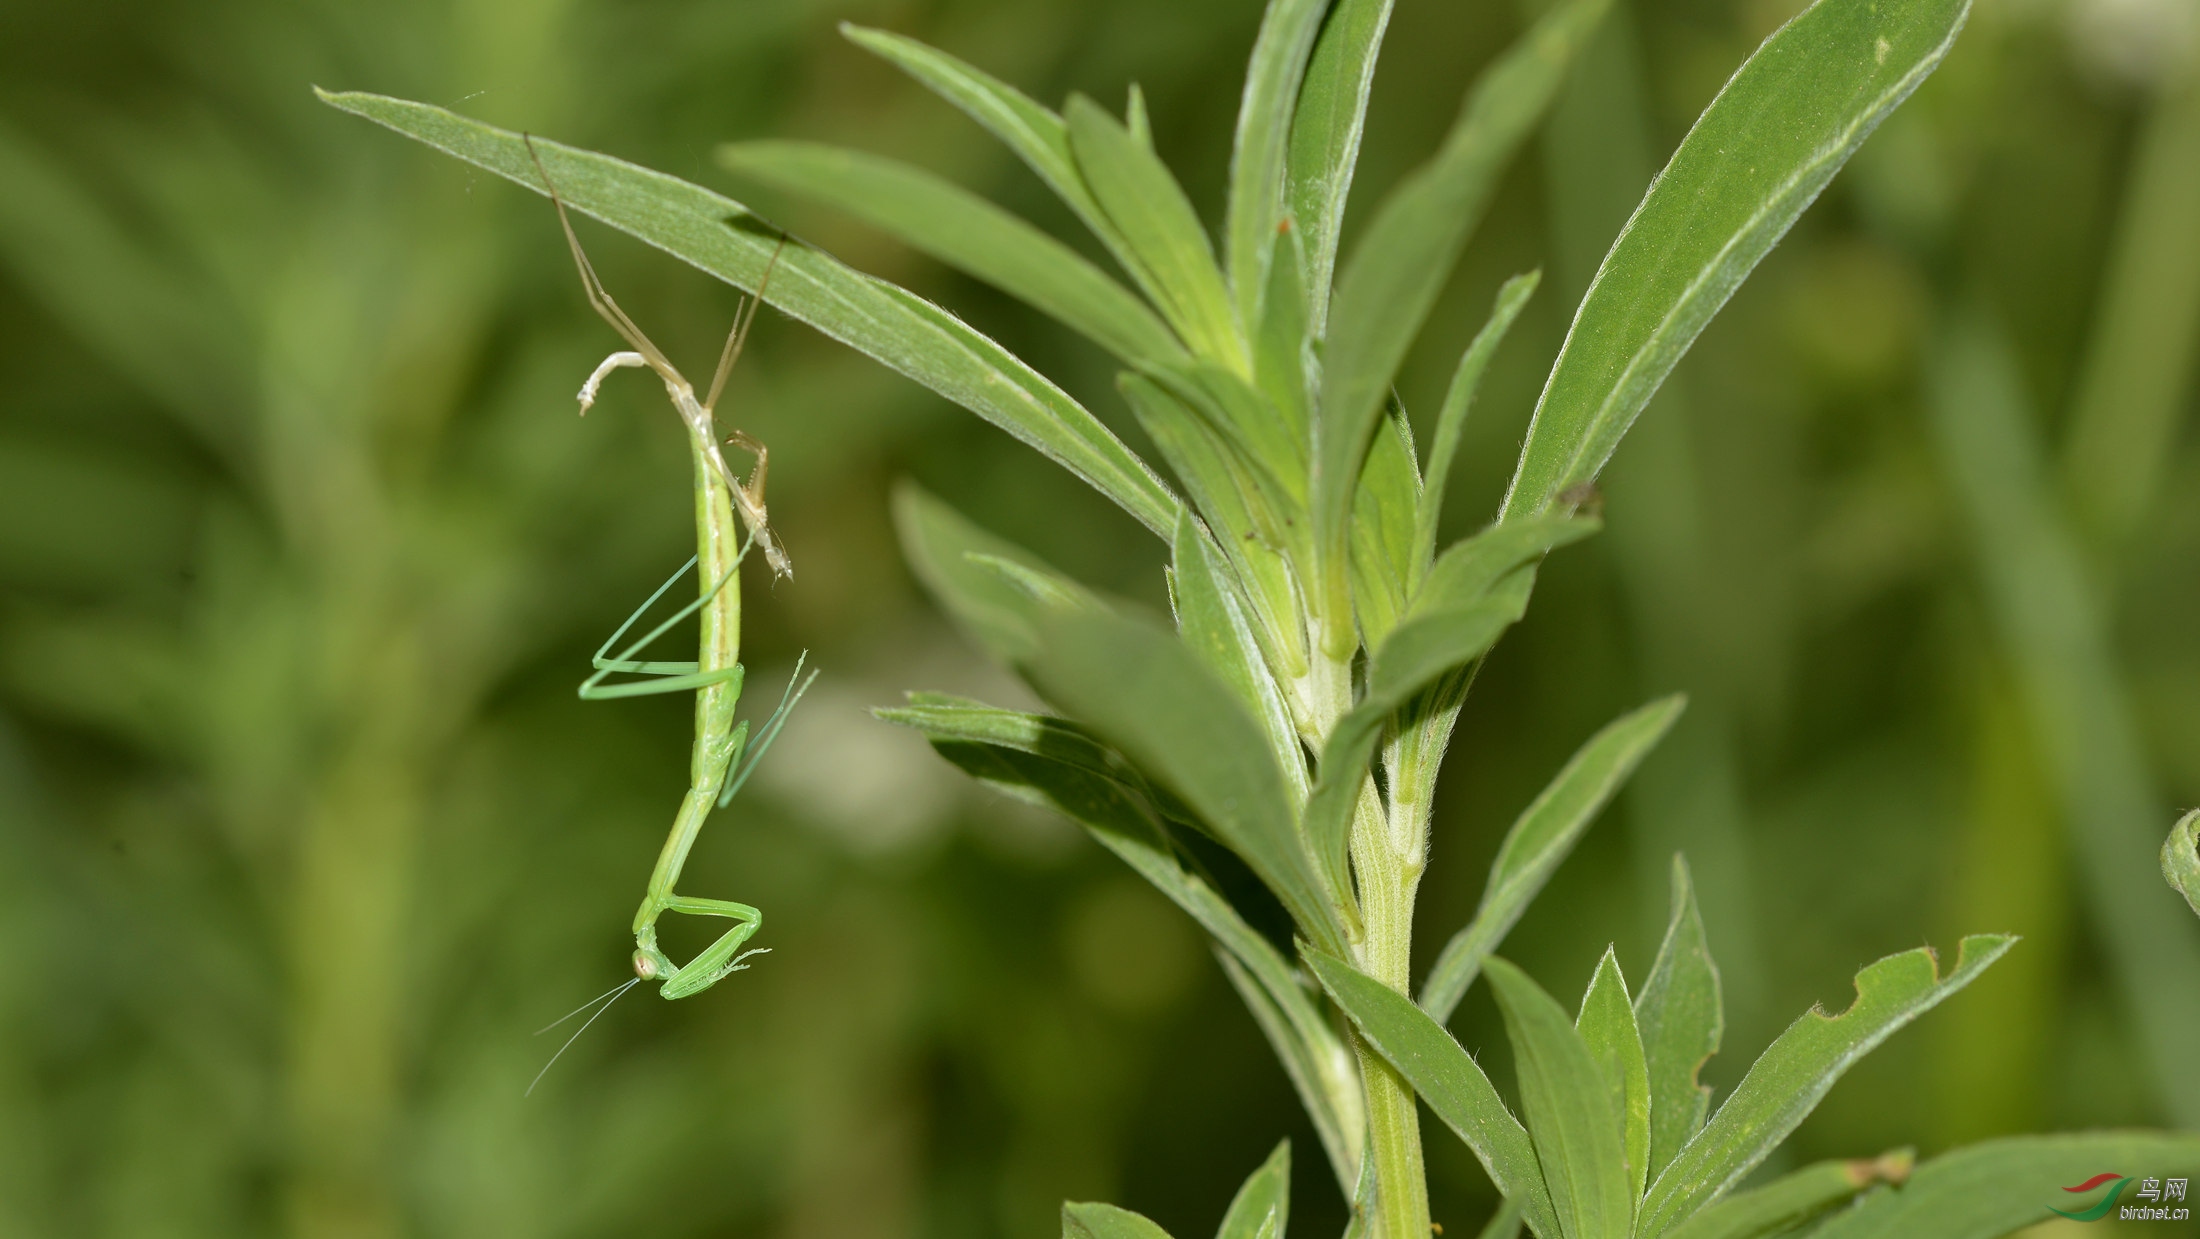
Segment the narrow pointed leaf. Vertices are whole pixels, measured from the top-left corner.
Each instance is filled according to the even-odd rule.
[[[1336,0],[1322,24],[1304,74],[1292,120],[1286,173],[1288,209],[1301,240],[1309,324],[1315,337],[1325,334],[1331,282],[1343,214],[1358,159],[1372,79],[1392,9],[1392,0]]]
[[[1196,509],[1208,520],[1240,578],[1249,619],[1271,667],[1283,678],[1303,675],[1307,664],[1302,627],[1297,618],[1294,580],[1274,526],[1280,523],[1246,465],[1222,434],[1163,386],[1141,375],[1125,372],[1118,376],[1118,386],[1142,427],[1162,451],[1165,461],[1188,491]]]
[[[881,30],[842,23],[843,37],[895,65],[969,116],[1008,147],[1121,258],[1121,244],[1076,167],[1066,127],[1060,116],[1010,85],[953,56],[912,39]]]
[[[1501,1201],[1498,1208],[1477,1235],[1477,1239],[1517,1239],[1523,1220],[1523,1213],[1519,1204],[1510,1198]]]
[[[1358,1172],[1364,1116],[1356,1063],[1285,957],[1202,878],[1184,867],[1171,852],[1156,801],[1160,796],[1124,758],[1075,723],[936,694],[912,694],[909,706],[874,710],[880,719],[920,731],[943,757],[983,783],[1014,798],[1059,812],[1078,824],[1191,917],[1216,941],[1226,970],[1278,1054],[1321,1139],[1342,1188],[1348,1191]]]
[[[1889,1236],[1930,1236],[1934,1239],[1998,1239],[2032,1223],[2056,1220],[2049,1207],[2069,1208],[2072,1197],[2061,1190],[2107,1169],[2165,1177],[2200,1177],[2200,1134],[2140,1131],[2102,1131],[1996,1139],[1965,1147],[1925,1162],[1898,1188],[1877,1192],[1808,1233],[1812,1239],[1882,1239]]]
[[[1718,1050],[1723,1033],[1723,1006],[1720,977],[1709,952],[1686,861],[1677,853],[1673,859],[1670,924],[1637,1002],[1637,1019],[1645,1049],[1651,1095],[1651,1153],[1648,1171],[1654,1180],[1703,1126],[1711,1090],[1699,1082],[1700,1067]]]
[[[1136,273],[1174,327],[1199,356],[1243,366],[1245,353],[1222,277],[1204,229],[1180,186],[1153,152],[1138,144],[1121,124],[1088,98],[1073,95],[1064,111],[1071,147],[1084,181],[1137,262]]]
[[[1377,649],[1402,617],[1414,580],[1425,566],[1415,562],[1415,522],[1423,498],[1409,424],[1401,413],[1394,412],[1386,417],[1365,460],[1356,494],[1351,547],[1354,600],[1364,645]]]
[[[1239,112],[1233,149],[1225,237],[1226,261],[1240,320],[1249,326],[1258,319],[1261,298],[1266,290],[1269,258],[1283,214],[1285,167],[1292,115],[1308,58],[1329,0],[1271,0],[1254,44]]]
[[[1308,1024],[1304,1027],[1273,998],[1273,990],[1231,955],[1218,955],[1231,982],[1278,1057],[1316,1130],[1340,1192],[1350,1196],[1361,1172],[1365,1130],[1365,1106],[1355,1056],[1337,1039],[1326,1018],[1308,1005]]]
[[[1785,1231],[1856,1196],[1860,1192],[1878,1183],[1901,1184],[1911,1172],[1912,1154],[1906,1149],[1872,1159],[1821,1162],[1787,1174],[1762,1186],[1727,1197],[1667,1231],[1669,1239],[1762,1239]]]
[[[893,516],[907,561],[926,587],[973,640],[999,661],[1013,666],[1037,649],[1036,615],[1051,605],[1041,599],[1071,599],[1075,605],[1099,605],[1079,586],[1058,574],[1031,553],[982,529],[913,483],[898,483],[892,495]]]
[[[1873,0],[1820,0],[1764,41],[1699,118],[1608,253],[1581,306],[1544,389],[1501,513],[1506,518],[1546,511],[1572,486],[1593,479],[1671,369],[1726,300],[1877,125],[1939,64],[1965,20],[1970,0],[1924,0],[1899,5]]]
[[[1256,722],[1219,679],[1176,636],[1138,619],[1099,613],[1052,613],[1041,620],[1039,650],[1024,666],[1041,692],[1127,755],[1147,775],[1189,803],[1218,838],[1240,855],[1285,905],[1308,937],[1325,945],[1343,943],[1344,927],[1317,866],[1298,838],[1298,822],[1282,776]]]
[[[1318,402],[1311,507],[1318,555],[1341,556],[1352,492],[1373,427],[1397,369],[1451,271],[1510,157],[1543,115],[1573,55],[1604,12],[1609,0],[1571,0],[1551,13],[1482,76],[1438,155],[1410,175],[1383,203],[1338,282],[1335,311],[1324,353],[1323,380]],[[1339,578],[1324,583],[1332,591],[1342,582]]]
[[[1462,439],[1465,422],[1488,364],[1541,281],[1540,270],[1510,278],[1499,291],[1489,317],[1460,358],[1444,397],[1426,464],[1422,503],[1417,516],[1415,539],[1416,576],[1408,588],[1419,588],[1419,574],[1432,559],[1449,478]]]
[[[939,308],[897,286],[866,276],[799,242],[787,241],[733,200],[700,187],[611,157],[538,139],[533,144],[567,204],[744,290],[753,291],[769,267],[769,303],[983,417],[1067,468],[1165,538],[1173,533],[1178,502],[1157,476],[1088,411],[995,342]],[[521,135],[474,121],[441,108],[368,94],[320,94],[324,100],[542,193],[544,188]]]
[[[1468,1145],[1502,1194],[1520,1203],[1533,1230],[1544,1239],[1561,1239],[1562,1234],[1529,1133],[1506,1107],[1482,1069],[1453,1038],[1408,999],[1342,960],[1315,950],[1301,952],[1319,980],[1365,1039],[1406,1079],[1429,1108]]]
[[[1169,1239],[1167,1232],[1141,1215],[1104,1203],[1065,1203],[1062,1209],[1063,1239]]]
[[[1251,333],[1256,387],[1284,421],[1283,433],[1303,447],[1307,443],[1311,416],[1309,378],[1313,366],[1305,292],[1303,236],[1286,221],[1269,254],[1268,285]]]
[[[2200,914],[2200,810],[2195,810],[2182,818],[2166,839],[2161,854],[2162,873],[2172,887],[2181,893],[2196,914]]]
[[[1305,446],[1291,434],[1290,425],[1247,379],[1235,371],[1205,358],[1182,363],[1165,363],[1152,368],[1152,373],[1188,404],[1201,410],[1212,424],[1225,433],[1256,472],[1255,478],[1280,511],[1296,514],[1305,504]]]
[[[718,162],[740,176],[857,216],[943,263],[1013,295],[1086,336],[1132,367],[1187,359],[1182,346],[1147,305],[1070,247],[988,201],[925,170],[877,155],[815,143],[792,141],[756,141],[719,147]]]
[[[2015,939],[2000,935],[1976,935],[1964,938],[1955,967],[1945,979],[1937,974],[1934,955],[1927,947],[1887,957],[1856,974],[1857,1000],[1838,1017],[1814,1009],[1797,1020],[1757,1059],[1734,1092],[1699,1133],[1664,1170],[1645,1196],[1638,1229],[1642,1239],[1652,1239],[1718,1197],[1763,1160],[1814,1108],[1844,1071],[1903,1025],[1963,987],[2008,949]]]
[[[1299,740],[1278,688],[1229,581],[1230,575],[1220,549],[1194,515],[1187,512],[1180,520],[1173,555],[1173,593],[1181,637],[1194,653],[1231,688],[1259,725],[1294,803],[1304,799],[1308,789],[1308,778]],[[1349,893],[1348,875],[1329,875],[1332,893]]]
[[[1558,1221],[1567,1239],[1627,1239],[1635,1205],[1623,1145],[1623,1113],[1605,1083],[1595,1057],[1559,1004],[1516,967],[1494,956],[1486,966],[1515,1053],[1523,1111]]]
[[[1646,1183],[1649,1136],[1649,1094],[1644,1049],[1627,988],[1614,951],[1608,947],[1584,997],[1575,1026],[1602,1073],[1608,1090],[1623,1117],[1623,1145],[1629,1177],[1630,1200],[1639,1198]]]
[[[1419,1005],[1440,1022],[1447,1022],[1481,968],[1591,823],[1639,763],[1672,726],[1686,702],[1678,695],[1652,702],[1610,723],[1582,746],[1511,827],[1496,857],[1476,916],[1446,944],[1424,985]]]
[[[1286,1140],[1279,1143],[1269,1157],[1243,1184],[1234,1198],[1217,1233],[1217,1239],[1285,1239],[1288,1216],[1290,1168],[1290,1143]]]

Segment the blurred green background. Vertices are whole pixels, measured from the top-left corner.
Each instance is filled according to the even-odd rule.
[[[571,393],[615,339],[585,310],[547,203],[315,103],[309,84],[419,97],[727,188],[712,144],[766,134],[836,140],[940,168],[1068,236],[1068,217],[974,125],[837,38],[842,18],[913,33],[1054,101],[1144,84],[1160,149],[1212,214],[1257,0],[449,0],[0,1],[0,1234],[31,1236],[1027,1236],[1051,1233],[1061,1198],[1108,1198],[1200,1235],[1276,1137],[1297,1139],[1299,1233],[1332,1233],[1344,1215],[1285,1080],[1189,924],[1069,827],[976,790],[863,708],[917,687],[1023,699],[950,632],[898,562],[885,488],[906,475],[1093,583],[1158,599],[1161,545],[1005,435],[793,324],[766,314],[720,414],[771,444],[771,506],[798,575],[751,591],[748,660],[767,696],[805,648],[826,676],[739,805],[705,834],[688,885],[766,910],[755,970],[689,1003],[627,1000],[523,1098],[554,1042],[531,1031],[626,974],[627,921],[684,780],[689,710],[677,699],[585,705],[572,696],[594,644],[688,552],[686,460],[655,384],[628,375],[581,421]],[[1420,935],[1431,951],[1470,913],[1501,829],[1594,726],[1655,693],[1685,688],[1694,708],[1507,946],[1555,992],[1578,992],[1607,940],[1637,976],[1654,950],[1671,850],[1695,862],[1731,1007],[1719,1086],[1807,1004],[1846,1005],[1850,973],[1877,955],[1982,929],[2026,935],[1993,974],[1853,1072],[1790,1146],[1795,1160],[2055,1127],[2195,1121],[2200,1072],[2164,1072],[2164,993],[2195,992],[2200,932],[2151,870],[2173,808],[2200,802],[2200,446],[2190,427],[2200,265],[2200,92],[2189,84],[2192,0],[1983,0],[1946,67],[1871,142],[1702,339],[1606,474],[1607,534],[1554,560],[1530,617],[1480,677],[1450,762]],[[1461,532],[1487,518],[1575,299],[1665,152],[1792,0],[1632,0],[1605,31],[1541,141],[1513,172],[1399,388],[1424,413],[1500,279],[1540,264],[1548,277],[1477,410],[1451,516]],[[1521,25],[1518,8],[1403,0],[1391,29],[1355,202],[1363,206],[1432,147],[1474,73]],[[1096,350],[843,220],[757,201],[807,238],[956,308],[1135,437]],[[583,229],[607,284],[677,360],[701,370],[734,308],[732,291],[598,226]],[[1457,1234],[1491,1206],[1469,1155],[1432,1129],[1435,1216]],[[1502,1029],[1478,990],[1454,1028],[1502,1064]]]

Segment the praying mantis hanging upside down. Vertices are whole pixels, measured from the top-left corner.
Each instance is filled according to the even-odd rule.
[[[725,441],[756,457],[752,479],[742,483],[723,458],[712,412],[745,343],[773,267],[768,265],[755,295],[738,310],[707,394],[703,399],[603,288],[570,223],[566,207],[529,139],[528,148],[555,206],[590,305],[632,348],[607,357],[587,379],[577,398],[585,415],[605,378],[619,367],[647,367],[659,376],[687,431],[693,466],[698,553],[643,603],[596,652],[593,675],[579,688],[582,699],[597,700],[694,690],[697,702],[690,782],[633,922],[635,983],[661,980],[660,995],[671,1001],[707,990],[761,951],[740,949],[761,926],[761,912],[745,903],[677,895],[674,888],[705,819],[739,790],[809,683],[798,660],[795,676],[751,746],[748,723],[734,718],[745,675],[738,659],[740,631],[739,565],[752,545],[762,550],[775,576],[791,577],[791,564],[770,530],[763,494],[768,460],[764,445],[736,430]],[[737,923],[684,966],[674,964],[657,944],[657,921],[666,912],[729,918]],[[691,567],[698,568],[698,599],[614,656],[605,654]],[[699,613],[699,657],[693,662],[636,661],[633,656],[681,620]],[[643,675],[651,679],[605,684],[613,673]]]

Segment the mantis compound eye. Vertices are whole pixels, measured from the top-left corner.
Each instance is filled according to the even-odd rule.
[[[643,981],[658,980],[659,970],[656,961],[645,951],[636,951],[633,957],[633,966],[638,978]]]

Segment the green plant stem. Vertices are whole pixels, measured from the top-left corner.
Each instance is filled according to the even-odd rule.
[[[1370,780],[1363,792],[1353,829],[1352,846],[1364,927],[1359,963],[1362,969],[1399,993],[1410,995],[1410,956],[1413,903],[1425,857],[1418,839],[1401,839],[1393,832]],[[1385,1060],[1355,1037],[1368,1116],[1368,1152],[1373,1161],[1376,1195],[1369,1234],[1387,1239],[1422,1239],[1430,1233],[1425,1172],[1413,1091]]]

